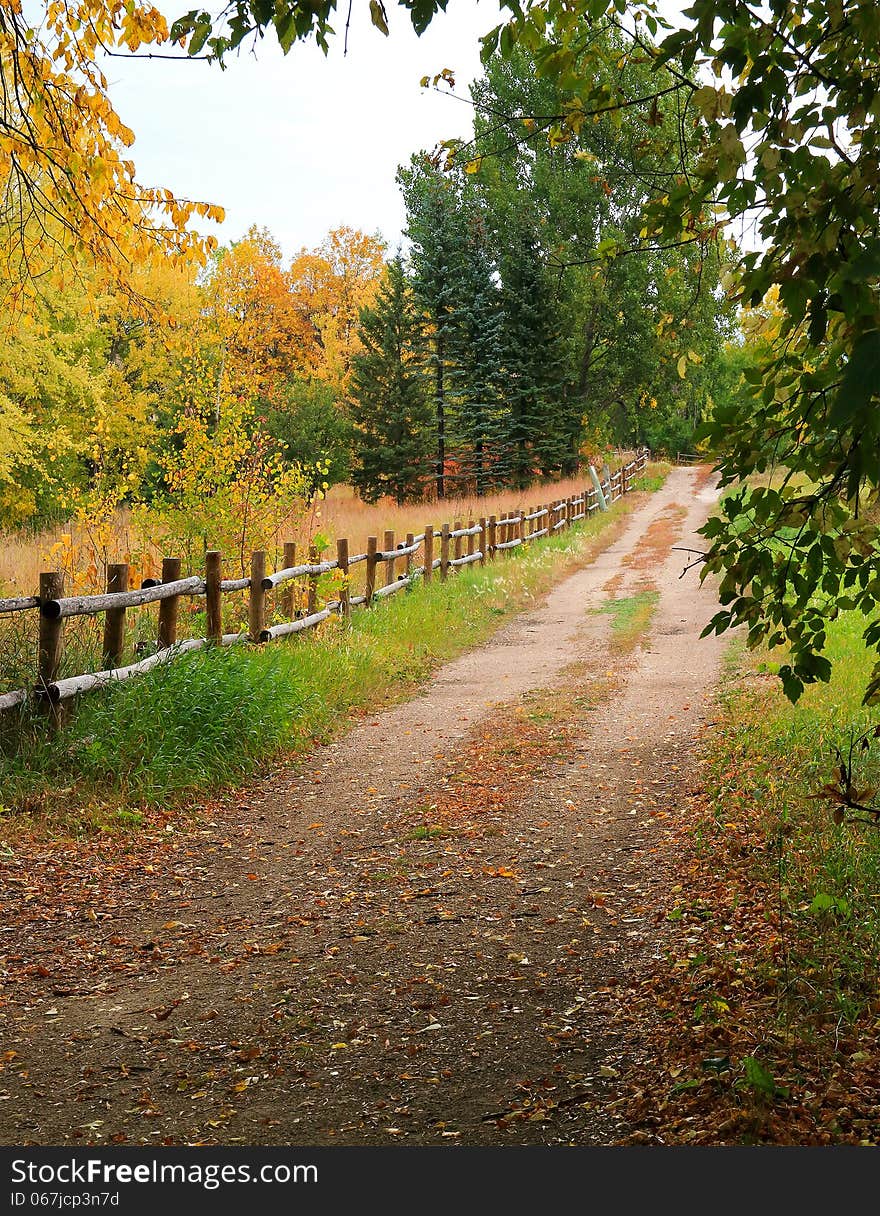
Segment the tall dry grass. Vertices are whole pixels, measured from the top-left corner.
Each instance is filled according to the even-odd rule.
[[[330,539],[348,538],[351,552],[363,552],[369,535],[376,535],[381,545],[384,530],[394,530],[397,541],[402,541],[408,532],[418,535],[430,524],[437,529],[445,522],[452,524],[459,520],[465,523],[493,515],[500,517],[523,506],[530,506],[574,495],[590,483],[587,470],[583,475],[548,484],[537,483],[524,490],[507,489],[481,498],[474,494],[400,506],[392,499],[384,498],[374,505],[364,504],[350,487],[335,486],[318,508],[317,530]]]
[[[334,486],[323,501],[318,502],[288,539],[296,541],[303,555],[314,536],[324,537],[330,545],[338,538],[348,538],[351,553],[364,552],[369,535],[377,536],[381,545],[385,530],[392,530],[401,542],[408,532],[420,533],[431,523],[438,529],[443,522],[467,521],[495,515],[500,516],[523,506],[531,506],[575,494],[590,482],[587,468],[580,476],[548,484],[536,483],[522,491],[510,489],[480,498],[474,494],[400,506],[392,499],[384,498],[375,504],[365,504],[350,486]],[[73,534],[72,551],[91,551],[84,527],[74,522],[56,525],[39,533],[0,533],[0,597],[36,595],[41,571],[54,569],[57,563],[52,551],[65,534]],[[82,590],[96,592],[104,587],[105,564],[123,560],[134,547],[148,554],[155,540],[148,535],[133,536],[134,525],[127,511],[119,511],[113,539],[103,550],[91,585],[83,585]],[[629,458],[629,453],[619,453],[611,462],[613,467]],[[156,548],[153,563],[158,574],[162,555]],[[270,563],[280,559],[280,553],[270,555]]]
[[[588,485],[586,479],[576,478],[478,498],[474,495],[401,507],[388,499],[371,506],[363,503],[350,488],[337,487],[299,524],[299,534],[288,538],[297,540],[299,560],[307,557],[309,543],[317,539],[335,557],[335,540],[346,536],[352,556],[367,550],[367,537],[374,534],[385,548],[385,531],[394,530],[396,543],[403,542],[409,532],[418,535],[431,526],[503,516],[580,493]],[[147,560],[142,555],[148,538],[134,535],[135,524],[127,512],[118,512],[114,528],[100,531],[103,546],[99,554],[87,525],[73,524],[30,537],[7,537],[0,550],[0,597],[33,594],[38,590],[40,571],[57,568],[58,554],[51,551],[66,531],[73,533],[73,543],[61,546],[66,564],[74,554],[90,564],[85,575],[78,565],[72,572],[77,593],[103,590],[107,563],[126,559],[127,553],[139,551],[134,586],[142,575],[159,574],[162,555],[157,551]],[[36,667],[38,612],[34,610],[0,615],[0,694],[32,685]],[[65,627],[63,650],[58,674],[62,677],[98,670],[103,662],[103,616],[70,618]],[[152,603],[127,611],[121,661],[123,665],[155,647],[159,605]],[[269,595],[266,607],[267,623],[279,623],[307,608],[308,581],[303,579]],[[178,638],[203,637],[206,628],[204,599],[183,596],[179,604]],[[223,596],[223,629],[227,634],[247,631],[247,591],[240,591]],[[316,591],[320,603],[339,597],[338,571],[321,576]],[[352,596],[364,593],[366,564],[361,562],[352,567],[349,585]],[[395,568],[383,568],[380,580],[404,574],[403,559]],[[279,568],[282,558],[280,552],[270,555],[270,563]],[[415,567],[425,559],[422,550],[410,560]]]

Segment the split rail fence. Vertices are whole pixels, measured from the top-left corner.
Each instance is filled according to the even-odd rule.
[[[161,579],[145,579],[139,589],[130,589],[127,564],[108,565],[105,594],[65,597],[63,573],[41,573],[38,596],[0,600],[0,614],[39,611],[37,678],[34,687],[0,694],[0,712],[35,701],[49,712],[80,694],[131,678],[182,655],[208,646],[269,642],[310,630],[336,613],[346,620],[357,605],[369,605],[412,585],[418,578],[429,584],[436,573],[443,582],[451,572],[473,563],[484,564],[541,538],[558,533],[623,497],[646,467],[649,453],[642,448],[631,461],[612,472],[607,470],[575,496],[496,517],[426,526],[424,532],[396,543],[394,531],[385,531],[381,549],[377,537],[369,537],[365,553],[351,554],[347,538],[336,541],[336,560],[322,560],[312,546],[306,563],[297,565],[295,541],[284,544],[283,568],[269,574],[264,550],[252,554],[249,577],[225,579],[219,550],[205,553],[205,575],[180,578],[180,559],[164,558]],[[102,670],[59,679],[64,646],[64,623],[74,617],[104,615]],[[146,658],[122,667],[127,610],[155,602],[159,605],[156,650]],[[178,611],[181,597],[205,597],[206,630],[204,636],[178,640]],[[225,594],[248,591],[247,631],[224,634],[222,624],[222,599]],[[318,606],[319,578],[333,571],[340,571],[338,598]],[[268,626],[268,596],[282,588],[278,608],[285,621]],[[352,568],[365,563],[363,593],[352,594]],[[378,567],[384,567],[381,586]]]

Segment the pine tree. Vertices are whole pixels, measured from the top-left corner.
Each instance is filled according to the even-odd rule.
[[[525,487],[537,471],[546,476],[564,467],[574,439],[562,401],[562,378],[560,372],[557,317],[536,237],[523,225],[510,238],[501,262],[504,363],[507,422],[506,433],[509,475],[518,487]]]
[[[388,493],[401,503],[421,490],[429,453],[431,420],[426,339],[400,255],[387,266],[386,276],[373,306],[361,311],[359,336],[364,350],[354,356],[350,409],[355,434],[352,481],[366,501],[374,501]]]
[[[498,466],[500,449],[503,442],[503,406],[501,388],[503,346],[502,341],[503,320],[497,272],[487,239],[484,217],[473,209],[467,217],[469,233],[463,256],[454,350],[456,366],[455,381],[461,439],[468,449],[467,464],[478,496],[485,494],[494,480],[503,480],[504,470]]]
[[[454,376],[461,296],[461,277],[465,241],[457,182],[453,175],[444,175],[424,153],[412,156],[410,167],[399,169],[398,180],[402,187],[407,213],[407,236],[411,242],[410,265],[414,292],[427,320],[430,332],[433,384],[436,492],[439,500],[446,496],[447,450],[454,431],[454,419],[451,415],[451,381]]]

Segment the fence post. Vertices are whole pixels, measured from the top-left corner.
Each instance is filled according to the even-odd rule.
[[[46,693],[49,685],[57,678],[63,651],[63,635],[64,619],[51,620],[41,613],[39,621],[38,652],[38,692]],[[39,575],[39,596],[41,603],[47,600],[64,598],[64,574],[59,572],[44,572]],[[63,716],[61,706],[54,706],[45,694],[39,702],[42,711],[48,715],[52,726],[57,729],[61,724]]]
[[[217,550],[210,550],[205,553],[206,571],[206,638],[218,643],[222,640],[222,616],[221,593],[222,567],[222,553]]]
[[[475,551],[475,536],[471,533],[467,539],[467,555],[472,556]],[[470,532],[474,527],[474,522],[472,518],[468,522],[468,528]]]
[[[123,606],[118,608],[108,609],[105,615],[105,620],[102,653],[105,670],[119,666],[124,648],[124,637],[126,610]],[[129,567],[127,563],[109,564],[107,570],[106,590],[108,594],[123,592],[129,590]]]
[[[459,559],[462,555],[462,542],[463,538],[459,536],[454,538],[453,551],[453,555],[454,559]],[[453,530],[458,531],[462,529],[462,520],[456,520],[453,525]]]
[[[605,462],[602,467],[602,478],[603,486],[607,485],[608,489],[606,500],[610,508],[613,503],[613,490],[611,484],[611,473],[609,465]]]
[[[158,625],[158,649],[163,649],[175,645],[177,638],[177,625],[179,597],[175,596],[160,601]],[[162,567],[161,584],[177,581],[180,577],[181,562],[180,558],[163,558]]]
[[[377,561],[376,555],[378,550],[378,539],[374,536],[368,536],[367,543],[366,574],[365,589],[365,603],[368,608],[371,605],[375,588],[375,577]]]
[[[433,575],[433,551],[434,529],[433,524],[425,525],[424,532],[424,580],[427,585],[431,582]]]
[[[307,614],[311,616],[316,612],[317,606],[318,575],[308,575],[307,604]],[[314,566],[319,564],[319,553],[317,548],[313,543],[309,547],[309,553],[308,564]]]
[[[480,528],[479,545],[479,549],[481,553],[481,557],[479,560],[480,567],[485,566],[487,559],[487,521],[485,517],[481,517],[478,522]]]
[[[248,616],[248,634],[251,642],[259,642],[265,626],[265,609],[266,593],[263,589],[262,582],[265,576],[266,566],[266,551],[257,551],[252,554],[249,595]]]
[[[407,553],[405,561],[405,574],[407,581],[410,581],[412,576],[413,558],[412,553]],[[409,549],[414,543],[414,534],[410,531],[406,536],[405,546]]]
[[[285,584],[281,602],[281,610],[286,620],[293,620],[295,613],[295,582],[291,580]],[[288,569],[296,566],[296,555],[297,547],[295,541],[286,541],[283,548],[283,569]]]
[[[339,568],[342,575],[342,582],[340,592],[340,613],[343,619],[347,622],[350,618],[351,609],[350,598],[349,567],[349,547],[347,538],[337,539],[337,559]]]
[[[386,560],[385,575],[385,585],[387,586],[395,581],[395,560],[393,557]],[[393,552],[395,549],[395,534],[394,530],[386,530],[384,533],[383,547],[386,552]]]
[[[441,528],[440,577],[442,582],[446,582],[448,575],[449,554],[450,538],[449,537],[450,527],[449,523],[443,523]]]
[[[495,561],[496,533],[497,524],[495,514],[489,517],[487,528],[487,556],[490,561]]]

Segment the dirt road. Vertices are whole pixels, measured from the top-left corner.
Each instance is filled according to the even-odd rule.
[[[263,1144],[448,1143],[616,1143],[627,1134],[613,1103],[620,1080],[639,1064],[638,1044],[617,1034],[613,1016],[620,990],[659,960],[669,899],[665,872],[673,843],[664,827],[667,808],[694,784],[695,742],[711,705],[722,648],[717,640],[696,641],[714,603],[674,545],[700,545],[694,534],[715,500],[704,470],[675,468],[664,486],[629,517],[616,542],[482,648],[444,667],[419,696],[361,724],[301,766],[252,784],[226,813],[182,829],[171,824],[166,849],[117,875],[108,849],[87,864],[56,854],[19,859],[28,913],[0,934],[4,958],[0,1141],[9,1144],[82,1142]]]

